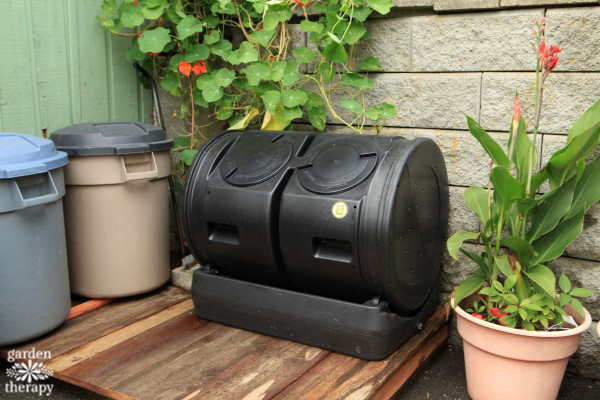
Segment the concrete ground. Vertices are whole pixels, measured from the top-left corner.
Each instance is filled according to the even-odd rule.
[[[418,375],[412,381],[403,392],[399,393],[398,398],[405,400],[469,400],[466,389],[462,349],[449,346]],[[566,375],[557,400],[600,400],[600,382],[575,376]],[[55,384],[50,398],[54,399],[69,400],[90,399],[95,400],[105,398],[88,391],[55,379],[51,379],[43,382]],[[5,386],[9,381],[4,371],[12,364],[0,359],[0,400],[29,400],[40,399],[36,394],[14,394],[6,393]]]

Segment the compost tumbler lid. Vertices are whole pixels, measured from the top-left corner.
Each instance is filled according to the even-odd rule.
[[[50,136],[58,149],[74,156],[99,155],[130,154],[167,150],[172,147],[173,141],[167,138],[164,131],[160,128],[152,125],[135,122],[102,122],[100,123],[88,123],[72,125],[53,132]]]
[[[223,177],[228,183],[238,186],[251,186],[265,181],[275,175],[284,167],[291,157],[293,152],[293,147],[289,140],[282,134],[278,132],[263,132],[265,133],[241,135],[221,163],[220,170]]]
[[[0,133],[0,179],[14,178],[22,176],[44,173],[57,168],[65,166],[68,162],[67,154],[57,150],[53,142],[49,140],[29,135],[10,133]]]
[[[357,186],[369,176],[377,164],[377,147],[371,142],[359,137],[347,136],[339,136],[322,142],[310,149],[298,170],[298,178],[301,185],[306,189],[314,193],[327,194],[339,193]]]

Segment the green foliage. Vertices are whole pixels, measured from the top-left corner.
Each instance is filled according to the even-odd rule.
[[[396,118],[396,107],[387,103],[373,103],[366,100],[365,92],[375,87],[367,72],[383,70],[374,55],[359,61],[354,59],[356,48],[368,36],[365,21],[373,11],[383,14],[388,13],[392,4],[392,0],[346,0],[342,3],[336,0],[320,1],[310,5],[320,14],[301,19],[300,29],[310,35],[310,46],[294,48],[287,25],[293,16],[293,10],[303,8],[292,1],[278,0],[209,0],[201,2],[189,0],[148,0],[139,2],[102,0],[98,19],[103,27],[113,33],[131,38],[132,44],[125,54],[128,61],[136,60],[152,71],[162,87],[181,101],[179,109],[174,115],[187,121],[188,132],[180,132],[189,144],[175,147],[181,165],[173,172],[182,176],[192,161],[197,149],[205,141],[192,117],[198,115],[198,106],[211,117],[237,129],[287,129],[293,121],[303,118],[308,120],[316,130],[323,131],[328,117],[361,134],[365,125],[373,125],[378,129],[384,120]],[[310,64],[309,73],[301,73],[298,67],[303,64]],[[339,104],[332,101],[332,97],[345,98]]]
[[[561,256],[565,250],[582,232],[584,216],[591,206],[600,200],[600,161],[597,157],[586,165],[586,159],[596,147],[600,137],[600,98],[577,119],[570,130],[567,144],[552,155],[542,171],[534,172],[537,161],[535,150],[535,137],[539,120],[534,123],[534,141],[529,139],[524,119],[513,120],[506,152],[474,119],[467,117],[467,124],[470,132],[491,159],[489,182],[488,188],[472,187],[465,190],[465,204],[477,215],[482,227],[480,232],[458,231],[447,240],[448,251],[453,258],[458,258],[460,251],[480,267],[454,290],[455,305],[471,294],[479,294],[479,301],[470,310],[485,320],[510,327],[531,330],[545,330],[563,327],[566,306],[571,305],[580,316],[585,314],[579,298],[593,295],[589,289],[574,288],[564,272],[558,279],[547,263]],[[464,240],[480,239],[486,249],[480,255],[462,247]],[[535,192],[548,182],[551,190],[543,195]]]

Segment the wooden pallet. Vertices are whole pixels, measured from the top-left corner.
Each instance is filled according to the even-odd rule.
[[[51,334],[19,346],[16,350],[49,350],[53,359],[44,363],[53,370],[56,378],[115,399],[257,399],[388,399],[447,341],[448,331],[446,312],[441,307],[427,322],[423,331],[413,337],[385,361],[369,362],[308,346],[266,336],[199,319],[194,314],[189,292],[169,286],[150,294],[108,302],[79,305],[73,317]],[[6,358],[10,349],[0,349],[0,356]]]

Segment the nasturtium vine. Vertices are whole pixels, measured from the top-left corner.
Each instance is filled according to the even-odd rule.
[[[195,118],[199,112],[207,113],[216,121],[224,121],[230,129],[257,128],[267,130],[287,130],[293,121],[305,118],[319,131],[325,130],[327,118],[361,134],[365,125],[381,126],[385,119],[396,118],[396,108],[388,103],[368,104],[365,93],[375,86],[368,73],[383,70],[375,55],[356,61],[356,48],[368,35],[365,22],[373,11],[386,15],[393,5],[392,0],[319,0],[314,2],[295,0],[162,0],[132,1],[103,0],[99,20],[104,28],[117,35],[132,38],[132,44],[124,56],[130,61],[137,61],[153,72],[163,89],[181,99],[180,110],[173,115],[187,121],[188,132],[177,132],[176,148],[183,171],[192,163],[198,148],[204,141]],[[293,21],[308,38],[307,46],[292,42],[289,25]]]

